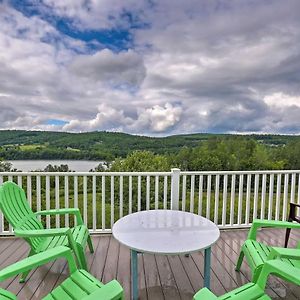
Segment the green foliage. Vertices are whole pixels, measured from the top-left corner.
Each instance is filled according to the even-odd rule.
[[[72,170],[70,170],[68,165],[66,164],[56,165],[52,165],[50,164],[48,165],[44,168],[45,173],[46,172],[69,172]]]
[[[3,161],[0,159],[0,172],[8,172],[12,171],[11,169],[12,165],[11,163]]]
[[[268,135],[257,135],[243,136],[239,135],[195,134],[171,136],[162,138],[130,135],[124,133],[102,132],[72,133],[57,132],[23,131],[17,130],[15,131],[0,131],[0,157],[13,160],[22,159],[75,159],[102,160],[107,161],[112,171],[159,171],[168,170],[172,167],[178,167],[183,170],[251,170],[274,169],[300,169],[300,136]],[[105,171],[107,168],[100,167],[94,171]]]
[[[156,155],[152,152],[148,151],[135,151],[130,154],[124,159],[116,159],[111,166],[110,171],[136,172],[149,171],[149,172],[168,171],[170,170],[170,165],[168,160],[166,156],[160,155]]]
[[[281,148],[275,147],[269,147],[247,137],[240,137],[217,138],[212,138],[201,143],[198,147],[192,148],[184,147],[170,159],[175,163],[171,166],[176,166],[183,170],[195,171],[234,170],[252,170],[289,169],[300,169],[300,142],[294,141],[288,143],[286,147]]]

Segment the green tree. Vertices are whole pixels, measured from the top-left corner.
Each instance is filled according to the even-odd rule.
[[[8,172],[13,171],[12,168],[12,164],[8,162],[4,161],[1,158],[0,161],[0,172]]]
[[[168,160],[166,156],[162,155],[156,155],[152,152],[148,151],[134,151],[128,155],[124,160],[119,158],[114,161],[111,166],[110,171],[123,172],[141,172],[146,171],[150,172],[163,171],[170,171],[170,165]]]

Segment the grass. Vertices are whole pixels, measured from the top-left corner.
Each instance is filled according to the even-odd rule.
[[[29,151],[37,149],[45,148],[46,146],[47,145],[37,144],[31,144],[27,145],[21,145],[19,146],[22,151]]]

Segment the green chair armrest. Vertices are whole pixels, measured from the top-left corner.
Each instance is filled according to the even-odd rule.
[[[16,236],[23,237],[42,237],[57,236],[68,235],[69,231],[71,233],[70,229],[68,228],[53,228],[49,229],[33,230],[25,230],[15,229],[14,232]]]
[[[83,222],[80,211],[78,208],[64,208],[62,209],[58,209],[44,210],[36,212],[35,215],[60,215],[71,214],[76,216],[77,224],[82,226]]]
[[[8,291],[1,288],[0,289],[0,299],[11,300],[18,300],[17,296]]]
[[[293,283],[297,285],[300,285],[300,269],[292,266],[289,264],[283,261],[275,259],[276,260],[270,260],[266,262],[265,263],[259,276],[256,283],[263,289],[265,288],[268,276],[272,274],[285,280]]]
[[[216,300],[219,298],[213,294],[210,290],[206,288],[203,288],[200,290],[194,295],[193,300]]]
[[[70,228],[50,228],[52,229],[32,230],[16,230],[14,231],[16,236],[27,238],[34,237],[44,237],[57,236],[61,236],[65,235],[68,239],[69,247],[72,248],[76,255],[76,257],[79,257],[79,255],[76,244],[71,231]]]
[[[124,297],[123,293],[123,289],[122,287],[117,280],[113,280],[108,283],[104,285],[99,289],[89,295],[83,298],[85,299],[82,300],[100,300],[98,299],[107,300],[112,300],[123,299]]]
[[[268,257],[268,260],[271,260],[279,257],[282,258],[296,259],[300,259],[300,249],[283,248],[277,247],[272,247],[272,249]]]
[[[64,257],[68,260],[69,268],[71,273],[75,272],[77,269],[75,261],[69,248],[64,246],[60,246],[53,248],[43,252],[26,258],[9,266],[5,268],[0,271],[0,281],[6,280],[6,279],[35,268],[45,264],[58,258]]]
[[[265,220],[256,219],[254,219],[248,235],[248,239],[256,240],[257,230],[261,227],[266,227],[285,228],[291,228],[300,229],[300,224],[286,221]]]

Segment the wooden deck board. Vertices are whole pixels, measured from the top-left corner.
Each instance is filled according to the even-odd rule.
[[[138,255],[139,273],[139,294],[141,300],[172,299],[191,299],[194,293],[203,286],[203,253],[194,253],[189,256],[167,256],[144,254]],[[235,266],[239,253],[240,248],[247,235],[248,230],[227,230],[221,232],[221,237],[212,248],[211,279],[211,287],[213,292],[220,295],[251,280],[250,269],[244,260],[240,273],[235,271]],[[130,298],[131,273],[130,266],[130,250],[119,243],[110,235],[94,235],[93,240],[95,253],[91,254],[87,248],[87,261],[90,272],[101,281],[105,283],[114,278],[118,279],[124,288],[126,299]],[[17,294],[20,299],[40,299],[68,276],[68,269],[65,261],[61,259],[30,272],[26,284],[19,284],[19,278],[15,277],[0,283],[1,287],[6,288]],[[23,240],[12,238],[0,238],[0,269],[27,256],[29,248]],[[293,300],[300,299],[300,287],[288,283],[272,276],[268,282],[267,293],[274,299],[285,299]],[[285,230],[271,229],[263,229],[258,232],[258,239],[272,245],[283,245]],[[289,247],[295,247],[300,238],[300,231],[292,230],[290,238]]]

